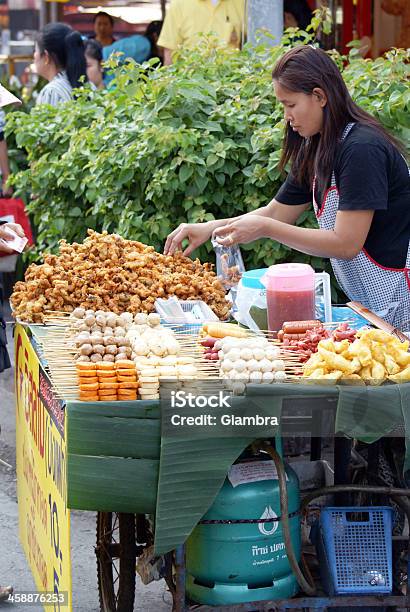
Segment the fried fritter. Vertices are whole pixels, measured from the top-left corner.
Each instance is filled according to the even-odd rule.
[[[87,309],[111,311],[117,313],[128,311],[133,313],[154,311],[155,299],[175,296],[182,300],[200,299],[206,302],[220,319],[226,319],[231,304],[226,300],[224,288],[213,271],[213,265],[188,258],[178,252],[172,256],[156,253],[153,247],[134,241],[125,240],[116,234],[100,233],[88,230],[88,236],[82,244],[77,243],[69,244],[65,240],[60,241],[60,252],[59,256],[46,254],[42,265],[31,264],[25,273],[25,281],[16,283],[11,299],[15,317],[28,322],[43,322],[46,311],[57,311],[70,312],[79,306]]]

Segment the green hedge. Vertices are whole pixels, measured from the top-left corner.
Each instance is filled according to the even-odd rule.
[[[14,112],[10,117],[8,129],[13,132],[18,146],[27,151],[30,168],[17,173],[12,180],[16,190],[36,195],[28,205],[38,230],[38,251],[55,249],[60,238],[71,241],[84,239],[87,227],[118,232],[127,238],[140,240],[160,250],[168,233],[181,221],[195,222],[233,216],[265,205],[275,194],[283,179],[278,170],[283,128],[282,110],[273,93],[271,71],[276,59],[293,43],[291,33],[275,48],[244,49],[240,51],[219,48],[211,37],[203,40],[201,47],[181,55],[174,65],[156,70],[129,62],[117,70],[116,89],[106,92],[80,91],[77,99],[58,108],[36,107],[29,113]],[[347,59],[332,51],[355,100],[378,118],[409,146],[410,140],[409,89],[409,51],[395,50],[376,60],[362,60],[353,49]],[[246,263],[249,267],[259,267],[283,261],[310,261],[317,268],[323,268],[324,262],[318,258],[310,258],[271,241],[264,240],[244,247]],[[207,244],[197,252],[203,260],[212,257]],[[312,212],[303,218],[304,225],[314,226]]]

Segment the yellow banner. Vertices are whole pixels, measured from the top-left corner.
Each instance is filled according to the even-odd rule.
[[[70,514],[66,502],[67,487],[66,478],[66,465],[65,414],[60,401],[55,396],[47,376],[41,366],[37,356],[23,327],[18,324],[15,336],[16,370],[16,436],[17,458],[17,481],[19,516],[19,532],[21,541],[39,591],[47,593],[47,598],[39,601],[48,602],[55,611],[72,611],[71,563],[70,554]],[[49,611],[51,607],[43,608]]]

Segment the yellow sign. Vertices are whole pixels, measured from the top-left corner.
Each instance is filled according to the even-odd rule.
[[[65,417],[63,406],[55,396],[48,378],[42,367],[23,327],[18,325],[16,329],[15,345],[16,355],[16,412],[17,480],[20,538],[37,586],[38,590],[55,596],[40,600],[51,602],[55,612],[72,610],[70,542],[70,513],[67,507]]]

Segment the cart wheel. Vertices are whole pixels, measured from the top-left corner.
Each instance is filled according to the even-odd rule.
[[[135,514],[97,512],[97,539],[96,548],[98,581],[100,608],[101,612],[132,612],[134,608],[136,569],[136,557],[137,553],[136,540]]]

